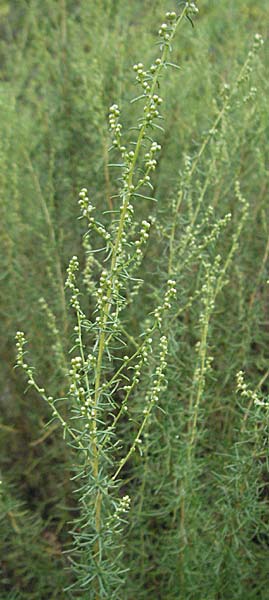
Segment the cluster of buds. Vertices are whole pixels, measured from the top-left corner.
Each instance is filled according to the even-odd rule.
[[[198,14],[199,10],[195,3],[196,2],[188,2],[187,0],[185,7],[186,5],[186,11],[188,16],[190,16]]]
[[[253,48],[254,53],[258,51],[264,44],[264,40],[261,34],[257,33],[256,33],[254,37]]]
[[[175,30],[175,26],[177,19],[177,14],[173,11],[165,14],[167,22],[162,23],[158,32],[159,36],[164,42],[169,43],[169,42],[173,36]],[[199,11],[195,3],[196,2],[185,2],[185,14],[189,17],[196,15]]]
[[[109,127],[114,137],[112,142],[113,146],[121,148],[121,135],[122,126],[119,120],[120,113],[119,108],[117,104],[114,104],[110,107],[109,112]]]
[[[159,31],[158,32],[159,36],[165,41],[167,42],[170,40],[171,34],[172,29],[171,28],[167,23],[163,23],[160,27]]]
[[[152,99],[153,103],[156,105],[161,105],[163,101],[161,97],[157,94],[153,94]]]
[[[240,203],[242,207],[243,211],[244,214],[247,215],[249,207],[249,205],[247,201],[242,194],[239,180],[236,180],[235,185],[235,194],[236,198]]]
[[[25,363],[23,358],[24,356],[24,347],[26,343],[25,335],[23,332],[19,331],[16,333],[15,340],[16,338],[17,357],[16,355],[17,364],[23,368],[26,369],[28,365]]]
[[[85,369],[87,369],[87,371],[90,371],[95,367],[96,363],[96,358],[93,354],[89,353],[86,359],[85,364]]]
[[[133,65],[133,69],[137,74],[137,80],[139,81],[144,77],[147,75],[146,71],[144,71],[144,67],[143,63],[139,62],[141,63],[135,64]]]
[[[158,97],[160,96],[154,95],[157,99],[156,101],[152,98],[149,104],[146,104],[144,108],[145,118],[145,119],[147,123],[148,124],[152,123],[153,119],[158,118],[160,114],[158,109],[157,107],[160,103],[161,105],[162,99]]]
[[[108,232],[102,224],[98,223],[92,218],[91,225],[94,230],[108,243],[111,237],[110,233]]]
[[[127,393],[122,404],[122,410],[126,412],[128,411],[128,401],[131,394],[133,390],[138,384],[140,382],[142,369],[144,364],[148,363],[148,357],[152,350],[152,338],[147,338],[144,343],[141,350],[140,359],[132,368],[133,370],[133,374],[132,379],[130,383],[123,386],[123,391]],[[124,360],[129,358],[128,357],[124,357]]]
[[[82,188],[79,194],[79,198],[78,203],[80,207],[82,214],[83,217],[87,217],[89,218],[92,212],[95,208],[91,203],[88,196],[88,192],[86,188]]]
[[[145,164],[147,171],[147,175],[150,171],[154,171],[156,167],[157,163],[156,159],[154,158],[157,152],[161,150],[161,145],[156,142],[153,142],[150,149],[148,153],[145,154]]]
[[[171,304],[170,301],[176,297],[176,284],[175,280],[168,280],[167,285],[167,290],[165,295],[164,302],[163,306],[165,310],[169,309],[171,308]]]
[[[242,370],[238,372],[236,376],[237,380],[237,391],[240,391],[240,394],[243,396],[248,396],[247,389],[248,387],[244,379],[244,373]]]
[[[89,234],[85,234],[83,241],[83,246],[86,255],[85,260],[85,266],[83,272],[83,282],[87,289],[88,293],[94,295],[95,293],[95,283],[93,279],[93,268],[95,261],[94,254],[93,254],[91,245],[89,241]]]
[[[134,208],[130,201],[126,207],[123,201],[120,207],[120,213],[125,212],[124,226],[126,228],[133,222]],[[118,256],[120,257],[122,253],[122,249],[127,240],[126,236],[126,232],[127,231],[123,230],[120,243],[119,246]],[[126,193],[129,197],[133,192],[135,188],[133,184],[128,186],[128,181],[124,181],[124,189]]]
[[[140,351],[140,358],[138,362],[132,367],[133,371],[132,382],[124,386],[123,389],[127,394],[124,401],[124,410],[127,410],[126,402],[127,402],[130,394],[135,386],[139,383],[141,375],[142,368],[144,364],[148,363],[149,356],[152,352],[152,343],[153,341],[151,337],[147,336],[145,339]],[[124,355],[123,359],[126,364],[129,360],[129,357]]]
[[[71,432],[66,422],[61,415],[56,407],[56,400],[51,396],[46,393],[44,388],[39,386],[34,377],[34,373],[33,368],[26,363],[24,359],[24,347],[26,343],[24,332],[18,331],[15,338],[16,339],[17,355],[17,365],[22,368],[26,375],[28,379],[27,381],[28,385],[33,387],[42,397],[49,405],[52,411],[53,418],[57,418],[60,422],[64,430],[64,437],[67,431]]]
[[[186,153],[184,156],[184,168],[181,173],[182,181],[183,183],[184,181],[184,187],[187,189],[185,190],[189,189],[190,183],[191,174],[192,164],[192,158]]]
[[[116,510],[116,515],[118,516],[123,513],[127,513],[129,511],[130,507],[131,500],[129,496],[130,495],[124,495],[120,500]]]
[[[125,153],[125,166],[123,170],[122,177],[122,198],[127,195],[130,196],[134,190],[135,186],[129,182],[130,171],[132,167],[132,164],[134,155],[134,151],[132,150],[130,151]],[[124,202],[122,202],[122,205],[121,205],[120,209],[121,211],[124,205]]]
[[[69,389],[69,393],[74,396],[78,401],[79,399],[80,404],[84,403],[85,399],[85,391],[81,384],[81,380],[83,373],[82,364],[82,360],[80,356],[78,356],[71,359],[71,367],[69,371],[69,375],[71,380],[71,383]]]
[[[205,272],[204,281],[205,281],[201,288],[201,299],[203,306],[199,318],[199,322],[201,329],[207,325],[215,306],[216,289],[218,277],[221,275],[221,256],[217,255],[214,261],[213,265],[208,262],[204,262]]]
[[[147,71],[144,70],[144,66],[141,62],[135,65],[134,64],[133,69],[136,74],[136,81],[141,84],[144,94],[146,94],[147,95],[150,90],[149,77]]]
[[[141,226],[139,234],[139,238],[134,242],[135,251],[132,257],[132,266],[134,270],[139,267],[143,259],[143,251],[142,249],[148,240],[149,236],[149,231],[151,227],[154,222],[154,217],[149,216],[148,220],[143,220]],[[137,294],[140,288],[143,283],[143,279],[134,279],[135,283],[132,285],[132,289],[130,292],[130,298],[134,298]]]
[[[111,515],[108,521],[108,526],[110,527],[112,522],[114,521],[114,527],[116,527],[116,531],[125,521],[125,520],[124,516],[129,512],[131,500],[129,496],[125,495],[118,501],[115,507],[115,511],[113,515]]]
[[[196,344],[195,349],[199,356],[199,364],[195,369],[193,379],[193,383],[195,386],[199,386],[199,390],[203,391],[205,386],[206,381],[205,378],[210,371],[212,371],[212,364],[214,360],[213,356],[206,357],[202,364],[201,358],[204,353],[204,348],[203,350],[202,346],[200,339]]]
[[[138,180],[137,184],[137,188],[144,186],[142,185],[147,185],[152,188],[150,173],[151,171],[155,171],[157,163],[157,161],[155,157],[157,152],[161,150],[161,145],[156,142],[152,142],[152,144],[149,150],[145,155],[144,160],[145,158],[145,167],[146,169],[144,175]],[[158,102],[161,103],[162,99],[155,95],[154,94],[153,98],[158,98]]]
[[[255,34],[253,43],[251,49],[248,53],[248,57],[244,67],[242,70],[241,74],[238,81],[238,85],[242,84],[243,83],[249,79],[250,74],[253,70],[252,61],[255,56],[261,48],[263,46],[264,42],[263,38],[259,33]]]
[[[135,154],[133,150],[130,150],[130,151],[126,153],[125,157],[128,163],[131,164],[132,164]],[[126,172],[126,176],[128,177],[129,173],[128,169]]]
[[[196,246],[194,250],[200,252],[218,239],[222,231],[228,224],[231,221],[232,215],[231,213],[227,213],[226,215],[215,222],[212,227],[210,232],[204,235],[202,241],[198,245],[196,241]],[[200,226],[200,229],[197,225],[195,232],[194,237],[195,239],[198,233],[199,235],[199,231],[204,225],[209,224],[209,217],[210,213],[209,212],[205,214],[205,218]]]
[[[26,343],[25,335],[22,331],[18,331],[15,337],[16,341],[17,353],[16,359],[17,365],[23,369],[28,378],[27,385],[33,386],[39,394],[43,396],[48,401],[51,406],[53,406],[53,398],[50,396],[45,396],[45,389],[38,386],[34,379],[33,373],[33,369],[25,362],[24,357],[25,352],[24,347]],[[57,413],[54,411],[55,415]]]
[[[141,358],[143,363],[147,363],[149,355],[152,353],[152,343],[153,341],[151,337],[146,337],[145,341],[141,350]]]
[[[173,11],[171,12],[166,12],[166,19],[170,22],[174,22],[176,20],[177,16],[175,12]]]
[[[146,415],[150,414],[153,406],[157,404],[160,396],[161,391],[166,388],[165,376],[164,372],[167,366],[167,361],[166,361],[168,349],[168,341],[166,336],[162,336],[160,340],[160,345],[159,362],[154,375],[154,380],[149,393],[146,397],[146,405],[143,411],[143,414]]]
[[[136,189],[138,189],[144,185],[147,185],[152,189],[151,179],[149,175],[150,174],[145,173],[145,174],[142,178],[138,180],[137,187]]]
[[[241,396],[249,400],[252,400],[255,405],[258,406],[268,406],[264,401],[259,398],[257,393],[256,392],[249,389],[247,384],[245,382],[244,377],[244,373],[243,371],[239,371],[236,376],[237,380],[237,389],[236,387],[237,392],[239,392]]]
[[[167,365],[166,360],[166,358],[168,350],[168,341],[166,336],[162,336],[160,340],[160,361],[159,365],[156,369],[156,370],[155,374],[158,381],[164,379],[164,375],[163,371],[164,371]]]
[[[155,73],[158,68],[160,68],[160,66],[162,63],[161,59],[159,58],[158,57],[152,65],[151,65],[150,69],[150,73],[153,74]]]
[[[73,256],[70,261],[69,265],[67,269],[67,278],[65,283],[65,287],[69,288],[72,292],[72,295],[70,301],[71,305],[74,309],[78,311],[80,308],[78,298],[79,293],[79,289],[76,286],[76,279],[75,274],[79,267],[79,264],[77,256]]]
[[[137,385],[139,383],[141,375],[141,370],[142,364],[141,366],[141,361],[134,366],[133,378],[132,380],[133,386]]]
[[[67,271],[67,277],[66,281],[65,286],[69,288],[73,291],[75,290],[75,285],[76,281],[75,274],[79,267],[78,257],[74,255],[71,259],[68,266]]]
[[[149,236],[149,231],[152,224],[153,219],[149,217],[149,219],[148,221],[144,220],[142,221],[140,233],[140,243],[142,244],[147,241],[147,240]]]
[[[119,265],[116,265],[112,276],[104,269],[101,274],[99,281],[99,285],[96,291],[97,304],[98,308],[99,316],[96,317],[96,323],[98,327],[102,329],[109,312],[110,318],[109,324],[111,328],[116,330],[118,326],[118,321],[119,311],[124,307],[124,298],[120,294],[120,289],[121,285],[117,271]],[[116,306],[116,312],[111,309]]]
[[[110,239],[110,234],[105,230],[104,226],[95,221],[94,217],[91,215],[95,208],[91,203],[89,199],[87,189],[83,188],[79,194],[79,200],[78,202],[82,212],[82,216],[88,218],[89,224],[97,233],[107,241]]]
[[[142,247],[147,241],[149,237],[149,232],[152,222],[153,221],[149,221],[143,220],[141,226],[140,232],[139,239],[135,241],[135,248],[136,248],[135,252],[136,262],[138,258],[139,262],[141,261],[143,255],[142,251]]]
[[[184,156],[184,173],[190,174],[188,173],[191,171],[192,163],[192,159],[190,155],[186,154]]]
[[[79,356],[78,356],[71,359],[71,369],[69,370],[69,374],[74,381],[79,381],[81,376],[80,374],[82,366],[82,358]]]
[[[171,308],[171,300],[175,298],[176,296],[176,282],[173,280],[168,280],[167,285],[167,289],[164,298],[163,304],[158,306],[153,313],[159,327],[162,323],[163,313]]]
[[[250,89],[248,94],[244,96],[243,101],[245,103],[249,102],[250,101],[254,100],[257,94],[257,88],[254,86],[253,85]]]
[[[99,286],[96,293],[97,295],[97,301],[98,307],[100,311],[103,311],[109,299],[107,293],[108,295],[108,291],[111,287],[111,278],[110,278],[106,269],[103,269],[102,273],[101,274],[99,282]]]

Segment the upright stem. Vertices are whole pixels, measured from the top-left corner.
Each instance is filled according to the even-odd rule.
[[[111,276],[111,284],[107,293],[107,301],[104,308],[103,313],[102,329],[100,331],[98,346],[98,353],[95,376],[95,381],[94,402],[92,412],[92,454],[93,458],[92,462],[93,474],[97,481],[99,471],[99,453],[97,437],[97,412],[100,399],[102,393],[101,388],[101,377],[103,360],[106,344],[106,328],[111,308],[111,300],[113,288],[116,278],[115,272],[117,265],[117,261],[123,233],[130,199],[132,195],[132,188],[136,165],[139,157],[140,151],[145,135],[148,124],[145,120],[140,129],[136,143],[134,153],[127,180],[127,185],[126,190],[123,195],[121,214],[111,258],[110,270]],[[149,108],[151,100],[157,85],[159,75],[166,61],[169,50],[169,46],[165,44],[162,51],[161,61],[155,72],[145,106]],[[95,510],[95,523],[97,535],[100,533],[101,525],[101,515],[102,495],[98,490],[96,501]],[[177,28],[185,16],[187,8],[185,6],[177,21],[173,32],[170,39],[172,41]],[[95,555],[98,559],[100,552],[100,545],[98,536],[94,546]],[[121,468],[119,468],[113,478],[117,476]],[[97,590],[96,595],[96,600],[100,598]]]

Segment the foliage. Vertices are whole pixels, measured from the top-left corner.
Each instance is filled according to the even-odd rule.
[[[266,557],[268,545],[267,388],[268,369],[267,266],[269,247],[266,196],[268,177],[266,49],[263,45],[266,2],[201,2],[199,8],[189,2],[169,10],[160,28],[158,22],[167,2],[84,2],[20,0],[13,8],[1,3],[0,15],[3,38],[0,51],[3,68],[0,96],[1,124],[1,180],[3,193],[0,234],[4,251],[1,298],[3,375],[1,440],[2,464],[3,573],[1,598],[152,598],[205,600],[233,598],[266,599],[267,589]],[[17,364],[26,373],[28,386],[14,369],[14,334],[17,329]]]

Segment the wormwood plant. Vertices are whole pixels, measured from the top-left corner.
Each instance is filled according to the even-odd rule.
[[[113,103],[109,113],[113,157],[110,164],[111,173],[120,174],[114,185],[115,194],[101,218],[85,187],[79,194],[80,217],[88,225],[83,239],[84,263],[75,256],[69,262],[66,285],[74,320],[69,342],[71,359],[66,356],[62,327],[45,298],[39,301],[54,340],[51,350],[60,382],[58,395],[50,393],[52,374],[43,374],[43,381],[50,380],[43,388],[27,359],[24,333],[17,333],[18,364],[25,372],[30,387],[37,391],[46,402],[52,415],[43,436],[51,436],[59,423],[71,453],[77,508],[72,523],[73,548],[66,553],[71,572],[69,589],[62,593],[71,598],[158,598],[168,600],[232,598],[266,598],[262,567],[263,553],[260,542],[267,533],[265,503],[261,502],[265,428],[258,428],[251,395],[242,394],[249,404],[242,421],[242,410],[234,398],[233,364],[243,366],[249,335],[245,333],[244,349],[236,336],[240,319],[226,308],[233,279],[237,273],[234,289],[240,284],[239,313],[244,314],[243,286],[244,272],[237,252],[240,237],[249,224],[252,207],[244,198],[239,181],[245,173],[246,135],[255,115],[257,91],[251,84],[251,75],[262,40],[258,33],[236,76],[223,85],[213,104],[213,120],[199,143],[190,142],[184,153],[176,189],[159,208],[155,201],[157,156],[162,157],[160,140],[163,136],[160,111],[163,73],[166,67],[177,68],[169,59],[171,44],[177,29],[186,17],[192,23],[197,9],[195,3],[182,3],[180,15],[170,11],[160,29],[160,55],[147,71],[141,62],[134,65],[137,86],[142,90],[134,100],[136,106],[143,105],[137,125],[128,132],[122,127],[120,109]],[[152,201],[154,207],[142,222],[140,214]],[[258,219],[265,222],[263,203]],[[255,450],[255,464],[250,468],[253,446]],[[259,556],[254,552],[257,541],[260,545]],[[260,267],[255,294],[259,293]]]
[[[128,312],[136,299],[143,281],[135,275],[141,264],[150,232],[154,224],[152,216],[138,223],[133,203],[155,200],[147,191],[152,189],[151,177],[156,168],[160,144],[152,138],[154,131],[162,129],[159,124],[162,99],[158,93],[159,80],[165,68],[176,67],[169,60],[172,42],[178,28],[186,17],[192,24],[192,18],[198,11],[194,2],[185,2],[179,15],[174,12],[166,12],[166,22],[159,28],[160,54],[147,71],[141,62],[133,66],[141,93],[133,101],[142,101],[143,111],[136,127],[132,128],[130,139],[124,140],[118,105],[112,104],[109,114],[109,123],[112,136],[112,146],[120,156],[120,162],[110,164],[121,171],[119,190],[115,197],[120,207],[110,211],[110,225],[106,228],[94,214],[95,209],[84,187],[79,194],[80,217],[87,220],[88,228],[84,238],[86,258],[82,279],[86,289],[95,298],[96,306],[93,314],[88,314],[87,306],[77,281],[79,262],[75,255],[71,260],[67,271],[66,288],[71,291],[70,304],[76,316],[71,352],[71,363],[66,370],[67,389],[65,397],[54,398],[39,384],[33,369],[27,362],[25,350],[26,339],[23,332],[17,332],[17,363],[27,375],[28,382],[50,406],[52,413],[48,428],[56,421],[62,424],[64,438],[71,447],[76,465],[74,479],[78,484],[77,490],[79,513],[72,525],[74,548],[69,558],[75,575],[75,581],[67,590],[86,598],[118,598],[128,569],[126,564],[122,563],[123,543],[122,534],[131,500],[123,491],[122,474],[128,467],[128,461],[139,449],[153,412],[158,410],[159,398],[166,388],[165,373],[168,341],[164,326],[165,317],[176,294],[175,281],[167,275],[162,302],[147,314],[139,336],[135,338],[129,333]],[[63,351],[55,318],[44,300],[41,305],[46,312],[50,328],[56,337],[53,349],[63,365]],[[141,389],[143,409],[138,413],[132,409],[132,400],[135,389]],[[118,436],[118,429],[122,421],[132,424],[128,440]],[[100,247],[92,247],[91,234],[94,230],[101,239]],[[126,355],[126,348],[133,348]]]

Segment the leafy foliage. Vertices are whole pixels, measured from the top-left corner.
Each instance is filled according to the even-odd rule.
[[[3,554],[1,598],[152,598],[204,600],[234,598],[267,599],[266,557],[268,545],[267,385],[268,373],[267,267],[268,257],[268,119],[266,67],[269,53],[264,44],[266,2],[200,2],[198,19],[195,2],[182,3],[175,13],[169,5],[161,28],[158,22],[167,2],[84,2],[20,0],[15,6],[0,5],[2,78],[0,95],[1,127],[0,157],[2,191],[0,231],[3,253],[1,301],[3,405],[1,425]],[[29,387],[14,369],[14,335],[17,330],[17,363],[25,372]]]

